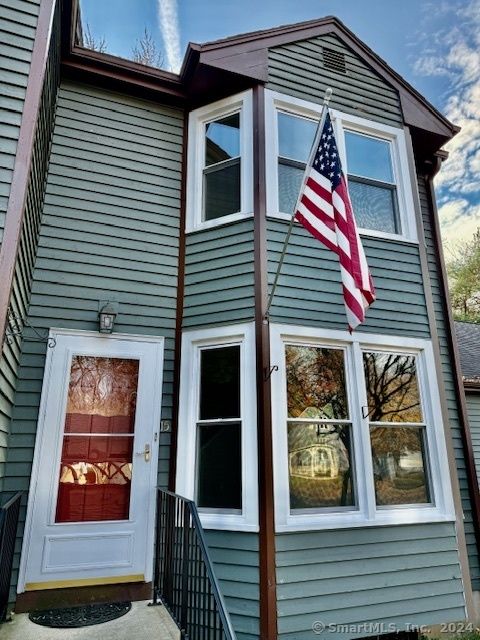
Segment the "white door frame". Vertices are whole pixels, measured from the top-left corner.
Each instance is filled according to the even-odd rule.
[[[55,340],[60,336],[68,336],[100,339],[106,342],[111,340],[150,343],[157,346],[158,350],[153,373],[155,388],[159,390],[158,399],[154,404],[153,424],[157,427],[151,444],[150,473],[149,479],[152,497],[146,506],[148,512],[147,519],[145,570],[145,582],[152,581],[153,565],[155,514],[155,488],[157,484],[157,474],[159,447],[159,440],[163,387],[164,344],[165,340],[164,336],[156,336],[118,333],[104,334],[94,331],[87,331],[58,328],[50,328],[49,337]],[[25,525],[20,562],[17,592],[22,594],[25,590],[27,571],[27,564],[32,537],[35,533],[32,529],[36,496],[36,490],[40,472],[41,452],[47,436],[46,414],[49,391],[52,375],[52,367],[55,349],[48,347],[46,356],[32,468],[29,491]],[[102,580],[105,584],[123,581],[113,578]],[[93,585],[96,581],[92,579],[88,582]],[[46,581],[45,588],[52,588]]]

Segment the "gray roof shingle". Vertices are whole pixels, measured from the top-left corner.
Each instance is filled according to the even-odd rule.
[[[456,335],[459,347],[462,374],[465,379],[478,379],[480,382],[480,324],[465,322],[461,322],[455,321],[455,327]]]

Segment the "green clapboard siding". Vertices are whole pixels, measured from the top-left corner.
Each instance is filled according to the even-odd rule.
[[[258,535],[253,533],[206,530],[205,535],[217,579],[238,640],[257,640],[259,636],[259,584]]]
[[[387,632],[389,628],[375,630],[367,625],[381,621],[385,625],[393,625],[391,630],[408,628],[409,624],[432,624],[447,620],[460,620],[465,616],[461,574],[453,523],[417,525],[318,532],[289,533],[276,536],[278,619],[279,637],[283,640],[309,640],[314,637],[352,638]],[[326,632],[314,635],[311,629],[316,621],[326,625]],[[357,625],[356,629],[334,628],[329,625]]]
[[[210,325],[229,324],[254,319],[254,300],[253,217],[243,221],[211,229],[188,234],[186,239],[185,276],[185,290],[183,328],[198,328]]]
[[[267,88],[309,101],[321,103],[324,97],[325,89],[330,86],[333,90],[331,106],[344,112],[362,116],[372,120],[395,126],[403,124],[400,104],[397,92],[360,59],[333,34],[310,39],[276,47],[269,50],[269,64]],[[330,71],[323,66],[322,50],[323,46],[345,55],[347,74]]]
[[[470,502],[461,433],[462,428],[460,423],[454,382],[453,359],[448,347],[448,328],[445,318],[444,306],[445,302],[440,284],[438,262],[431,221],[430,206],[425,183],[423,177],[418,176],[418,186],[422,211],[432,292],[442,363],[442,371],[448,410],[449,420],[458,472],[464,517],[464,522],[467,548],[469,556],[470,570],[473,589],[480,590],[480,570],[478,552],[476,546],[471,506]]]
[[[323,327],[331,329],[346,329],[346,321],[338,261],[335,255],[323,246],[301,226],[296,225],[291,237],[270,313],[271,321],[297,325]],[[359,330],[369,332],[427,338],[430,336],[418,247],[410,244],[364,237],[363,242],[377,292],[377,300],[368,312],[366,321]],[[287,222],[279,220],[268,220],[268,235],[269,283],[272,284],[287,230]]]
[[[39,9],[40,0],[2,0],[2,5],[0,13],[0,93],[2,97],[0,104],[0,243],[2,238],[6,211],[17,146],[26,90]]]
[[[59,22],[60,17],[58,7],[54,19],[48,58],[36,126],[29,180],[18,254],[14,272],[11,297],[9,303],[9,311],[21,320],[25,318],[30,297],[32,277],[39,233],[52,132],[55,105],[59,76],[59,49],[60,45]],[[8,436],[18,372],[18,366],[21,346],[19,337],[5,343],[0,359],[0,492],[2,491]],[[22,6],[27,10],[29,29],[36,23],[36,7],[34,3],[20,2],[13,3],[8,2],[2,8],[3,20],[7,16],[21,20],[26,14],[20,15]],[[0,153],[1,168],[0,173],[8,182],[9,189],[12,171],[6,169],[6,164],[11,160],[13,168],[14,153],[7,161],[5,154]],[[9,57],[0,59],[15,68],[13,53],[26,53],[16,44],[12,43]],[[0,107],[0,119],[5,115]],[[21,106],[20,101],[17,106],[21,115]],[[29,65],[25,63],[25,75]],[[0,149],[6,148],[1,141]],[[18,126],[15,135],[18,137]],[[14,11],[13,4],[17,7]]]
[[[172,418],[172,389],[180,210],[181,159],[183,130],[183,114],[180,110],[78,84],[64,82],[60,85],[43,214],[28,320],[41,332],[53,327],[93,330],[98,329],[98,302],[104,300],[116,300],[119,306],[115,332],[165,336],[166,340],[162,418]],[[19,382],[12,422],[4,491],[28,490],[44,369],[46,344],[26,339],[21,353]],[[162,433],[160,440],[159,485],[167,486],[170,433]],[[15,559],[15,573],[18,566],[18,553]]]
[[[480,477],[480,393],[476,392],[466,392],[466,401],[473,448],[477,477]]]

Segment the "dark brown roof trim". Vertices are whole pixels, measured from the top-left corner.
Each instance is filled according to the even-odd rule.
[[[88,82],[101,83],[105,86],[153,98],[158,97],[169,103],[184,103],[186,96],[185,87],[181,77],[177,74],[136,63],[113,55],[96,52],[76,45],[75,40],[75,34],[76,16],[78,12],[78,0],[62,0],[62,72],[67,76]]]
[[[249,64],[246,54],[261,49],[267,49],[303,39],[307,39],[328,33],[334,33],[354,51],[377,73],[399,92],[406,124],[431,131],[447,139],[453,137],[460,129],[448,120],[411,85],[339,20],[331,15],[324,18],[240,35],[199,45],[191,45],[200,51],[200,61],[213,64],[229,58],[232,65],[233,58],[240,56]],[[235,71],[239,72],[240,60]]]
[[[264,87],[258,85],[253,92],[253,115],[254,129],[258,134],[255,138],[253,163],[254,167],[254,254],[255,341],[257,394],[258,486],[259,528],[259,620],[261,640],[273,640],[278,637],[277,622],[277,605],[276,582],[275,521],[273,471],[272,412],[270,364],[270,325],[264,322],[268,293],[266,193],[265,188],[265,105]]]
[[[475,462],[471,433],[462,378],[458,345],[451,308],[447,301],[450,299],[449,294],[447,274],[443,252],[438,212],[436,202],[433,180],[440,168],[443,160],[442,154],[437,153],[432,159],[431,163],[426,168],[425,179],[431,214],[431,220],[437,260],[436,264],[442,300],[443,311],[446,325],[446,337],[452,365],[453,381],[461,429],[462,443],[468,487],[476,545],[477,554],[480,553],[480,494]]]
[[[105,54],[101,54],[76,46],[74,42],[75,18],[79,0],[63,0],[63,68],[68,74],[96,82],[101,81],[133,92],[138,91],[172,101],[181,102],[188,99],[195,103],[202,103],[212,95],[218,96],[224,85],[228,85],[227,91],[231,91],[237,79],[243,90],[247,78],[250,86],[268,81],[268,48],[331,33],[335,34],[381,77],[399,92],[405,124],[437,135],[433,146],[440,147],[458,132],[459,128],[450,122],[413,87],[339,20],[331,15],[320,19],[237,35],[203,44],[189,43],[180,74],[176,74],[143,66],[121,58]],[[205,78],[207,71],[212,74],[205,84]],[[226,74],[234,74],[227,83]]]

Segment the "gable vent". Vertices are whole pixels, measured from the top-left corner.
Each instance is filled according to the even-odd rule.
[[[347,72],[345,55],[342,53],[326,47],[322,47],[323,61],[325,68],[333,71],[345,74]]]

